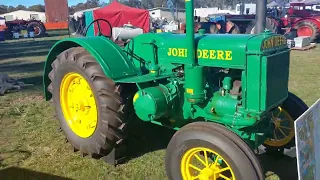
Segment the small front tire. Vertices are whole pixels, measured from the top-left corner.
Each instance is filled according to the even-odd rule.
[[[298,97],[292,93],[289,92],[288,97],[282,105],[278,107],[278,109],[273,114],[272,122],[276,125],[272,137],[267,139],[263,144],[266,148],[266,152],[273,154],[283,154],[284,149],[289,149],[295,146],[295,133],[294,124],[295,120],[301,116],[304,112],[308,110],[308,106]]]
[[[228,178],[232,180],[238,179],[253,180],[260,180],[264,179],[263,172],[259,162],[249,147],[244,143],[242,139],[222,126],[217,124],[206,122],[195,122],[187,125],[174,134],[167,148],[165,161],[167,177],[171,180],[208,179]]]

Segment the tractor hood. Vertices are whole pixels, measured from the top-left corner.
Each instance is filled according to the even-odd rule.
[[[195,35],[195,46],[197,50],[196,55],[196,61],[201,66],[211,66],[225,68],[231,68],[244,69],[246,66],[246,55],[251,54],[260,55],[268,53],[273,53],[282,50],[287,49],[286,40],[284,36],[274,34],[268,32],[260,34],[215,34]],[[154,34],[150,33],[141,35],[135,38],[128,44],[127,48],[136,55],[147,61],[150,59],[158,59],[158,63],[163,65],[175,63],[186,64],[187,50],[186,35],[184,34],[163,33],[159,34]]]

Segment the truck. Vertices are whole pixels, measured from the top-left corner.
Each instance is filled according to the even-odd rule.
[[[207,34],[201,29],[195,34],[194,29],[194,7],[193,0],[186,0],[186,34],[164,33],[147,33],[136,36],[122,47],[111,41],[112,34],[99,33],[95,36],[63,39],[55,44],[48,54],[44,69],[43,79],[44,83],[44,93],[47,101],[52,101],[62,131],[71,146],[83,155],[95,158],[105,158],[125,143],[128,137],[127,129],[134,118],[175,130],[175,132],[167,146],[165,158],[165,170],[169,180],[182,179],[186,180],[197,179],[228,179],[263,180],[265,176],[255,150],[262,145],[270,152],[281,153],[286,148],[295,147],[295,136],[294,121],[309,108],[299,97],[289,91],[288,84],[289,79],[290,53],[285,36],[270,32],[265,29],[266,0],[257,1],[257,34]]]

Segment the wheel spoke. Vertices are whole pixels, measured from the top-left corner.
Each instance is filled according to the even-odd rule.
[[[278,129],[285,138],[288,136],[283,132],[281,128],[278,128]]]
[[[219,174],[219,178],[220,177],[226,180],[231,180],[231,179],[227,177],[222,174]]]
[[[277,115],[275,117],[274,112],[271,113],[272,117],[272,119],[277,119],[280,115],[282,111],[282,110],[279,106],[279,111]]]
[[[290,120],[288,119],[283,119],[278,121],[281,122],[279,123],[285,122]]]
[[[194,180],[197,179],[200,179],[200,175],[196,176],[191,178]]]
[[[219,159],[219,155],[216,155],[215,159],[213,164],[210,165],[210,167],[216,167]]]
[[[230,170],[230,167],[225,167],[227,168],[223,168],[216,172],[216,173],[220,173],[225,171]]]
[[[208,158],[207,153],[208,152],[204,150],[205,163],[207,168],[209,167]]]
[[[292,130],[292,128],[284,126],[280,126],[279,128],[283,129]]]
[[[195,156],[203,165],[207,167],[206,161],[205,163],[196,153]]]
[[[275,140],[278,140],[275,130],[273,131]]]
[[[196,170],[200,172],[203,171],[201,169],[191,164],[189,164],[189,167],[194,168],[192,169]]]

